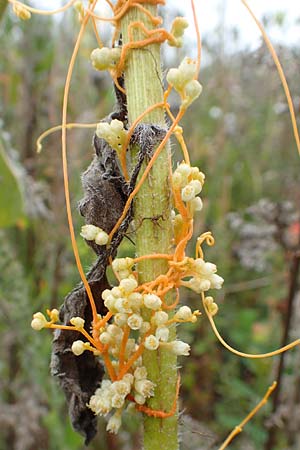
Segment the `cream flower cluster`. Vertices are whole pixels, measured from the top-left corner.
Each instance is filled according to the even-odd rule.
[[[85,239],[89,241],[94,241],[98,245],[106,245],[108,242],[109,237],[107,233],[100,228],[96,226],[91,224],[88,224],[81,227],[81,231],[80,235]]]
[[[202,190],[203,185],[205,180],[205,175],[199,171],[198,167],[192,167],[186,163],[182,162],[176,169],[173,174],[172,178],[172,182],[174,187],[181,190],[181,197],[183,201],[189,205],[192,212],[201,210],[203,206],[201,198],[198,196]]]
[[[143,365],[134,370],[133,374],[129,373],[125,374],[122,379],[114,382],[106,379],[102,380],[101,386],[96,390],[94,395],[90,399],[88,406],[96,415],[105,416],[115,409],[115,414],[108,420],[107,430],[113,433],[117,433],[121,425],[121,414],[122,410],[126,405],[126,397],[131,393],[136,403],[142,406],[146,401],[146,399],[154,395],[154,391],[155,385],[151,381],[147,379],[147,370]]]
[[[114,48],[102,47],[104,48],[97,48],[93,50],[90,56],[91,61],[94,68],[99,71],[104,70],[108,70],[115,69],[120,60],[121,52],[121,48],[118,47]]]
[[[195,79],[197,76],[197,65],[196,61],[186,56],[181,63],[178,68],[171,68],[168,72],[167,77],[167,81],[177,92],[180,96],[182,101],[182,106],[186,108],[195,100],[198,98],[202,91],[202,87],[200,83]]]
[[[188,281],[182,281],[182,285],[191,289],[195,292],[199,294],[207,291],[210,289],[221,289],[224,279],[220,276],[216,274],[217,268],[215,264],[209,262],[205,262],[202,258],[198,258],[194,260],[188,257],[189,263],[189,267],[190,271],[194,274]]]
[[[104,138],[112,148],[118,152],[122,151],[122,147],[126,140],[128,132],[124,127],[123,122],[117,119],[113,119],[110,123],[102,122],[98,123],[96,130],[96,135],[100,138]]]

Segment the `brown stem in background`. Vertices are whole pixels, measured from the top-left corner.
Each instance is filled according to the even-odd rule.
[[[299,251],[295,251],[291,262],[290,269],[290,278],[287,301],[287,309],[285,318],[284,331],[282,339],[281,346],[285,346],[288,342],[293,311],[294,301],[295,300],[298,286],[298,278],[300,266],[300,258]],[[272,412],[274,416],[279,406],[280,402],[280,397],[282,385],[282,382],[284,371],[285,351],[280,356],[278,367],[277,367],[275,379],[277,380],[277,388],[274,393],[272,405]],[[274,450],[274,446],[276,443],[276,433],[277,429],[276,424],[272,424],[268,431],[268,437],[265,446],[265,450]]]

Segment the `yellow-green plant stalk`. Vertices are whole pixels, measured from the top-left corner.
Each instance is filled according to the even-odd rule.
[[[161,153],[144,184],[136,196],[134,206],[134,220],[136,231],[136,250],[137,256],[158,253],[171,253],[172,248],[171,197],[169,174],[169,166],[170,148],[167,144],[165,148]],[[163,94],[160,55],[160,45],[153,44],[146,47],[128,51],[126,62],[125,81],[129,124],[149,107],[163,101]],[[149,379],[155,383],[155,396],[148,401],[148,406],[155,410],[170,411],[173,405],[176,394],[177,375],[176,364],[176,356],[169,351],[160,348],[156,351],[146,350],[143,355],[143,364],[147,369]],[[144,414],[144,450],[178,450],[177,414],[167,418],[156,418]],[[144,260],[138,264],[139,282],[143,283],[154,279],[161,274],[165,274],[168,268],[166,260]],[[132,8],[122,20],[122,32],[123,46],[129,41],[128,32],[129,23],[139,21],[143,22],[149,31],[153,26],[147,16],[137,8]],[[163,108],[157,108],[144,117],[143,122],[165,126],[164,113]],[[145,35],[139,30],[134,30],[134,39],[139,40],[144,39]],[[147,9],[155,16],[156,6],[147,5]],[[171,332],[170,338],[175,340],[175,327]],[[168,300],[172,303],[174,300],[171,295]]]

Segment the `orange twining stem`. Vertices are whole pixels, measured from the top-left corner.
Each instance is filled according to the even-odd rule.
[[[108,351],[104,352],[103,353],[103,359],[108,373],[110,378],[112,381],[116,381],[117,379],[117,377],[115,371],[108,354]]]
[[[109,239],[110,241],[124,219],[130,207],[132,201],[144,182],[148,175],[153,165],[157,159],[168,140],[173,132],[174,129],[177,125],[183,116],[185,111],[184,110],[180,110],[174,122],[171,126],[166,135],[155,151],[145,170],[135,188],[129,196],[124,208],[123,212],[118,221],[112,230],[109,235]]]
[[[102,41],[98,32],[96,21],[94,17],[92,17],[92,23],[94,32],[99,48],[103,48],[104,45]]]
[[[223,450],[228,447],[229,443],[241,432],[242,432],[243,428],[252,418],[264,405],[268,400],[268,399],[277,386],[277,382],[275,381],[274,381],[267,391],[263,398],[252,410],[240,424],[236,426],[232,432],[231,432],[218,450]]]
[[[174,134],[176,138],[182,149],[183,154],[185,162],[185,163],[190,165],[190,160],[188,150],[184,140],[182,132],[182,128],[177,127],[180,128],[174,132]]]
[[[263,26],[257,18],[254,13],[251,9],[246,0],[241,0],[244,5],[254,20],[259,29],[272,57],[277,69],[281,82],[282,83],[287,100],[293,129],[294,136],[296,143],[297,149],[300,156],[300,141],[298,129],[295,114],[293,103],[290,92],[288,84],[282,67],[280,61],[274,48]]]
[[[157,28],[152,30],[148,30],[142,22],[138,21],[134,21],[129,24],[128,28],[128,32],[129,40],[133,42],[140,42],[138,41],[134,41],[134,38],[132,29],[135,28],[140,28],[142,32],[144,32],[145,35],[149,37],[157,35],[156,37],[163,40],[169,40],[173,41],[175,40],[173,35],[169,33],[166,29],[162,28]]]
[[[176,387],[176,391],[174,401],[171,409],[169,412],[165,412],[161,410],[155,410],[143,405],[140,405],[136,404],[136,409],[141,412],[145,413],[146,415],[158,418],[167,418],[172,416],[175,415],[177,408],[177,400],[179,395],[180,381],[180,375],[178,375],[178,377]]]
[[[199,75],[201,62],[201,55],[202,49],[201,38],[198,21],[195,7],[194,0],[191,0],[191,4],[193,15],[194,25],[196,33],[197,43],[197,68],[196,73],[198,74],[194,77],[197,79]]]
[[[120,348],[119,355],[119,371],[122,370],[124,363],[126,347],[130,333],[130,329],[129,326],[125,326],[123,329],[123,335]]]
[[[88,333],[85,329],[78,329],[73,326],[63,325],[55,324],[51,324],[46,328],[57,329],[66,330],[77,331],[79,332],[86,337],[86,338],[98,351],[102,353],[103,349],[102,345],[100,342],[96,342]]]
[[[186,235],[178,244],[175,250],[174,259],[176,261],[180,261],[184,258],[185,254],[185,249],[188,242],[191,238],[193,233],[193,220],[190,220],[189,225],[188,223],[189,229],[189,230]]]
[[[146,337],[150,334],[151,334],[151,330],[150,330],[144,335],[143,339],[138,348],[135,352],[123,366],[121,370],[119,372],[117,379],[119,380],[123,378],[123,377],[128,371],[132,366],[135,361],[141,356],[144,350],[144,341]]]
[[[157,17],[153,16],[153,14],[143,6],[140,4],[136,2],[135,2],[131,4],[141,10],[150,20],[154,26],[161,25],[162,23],[162,19],[161,17]]]
[[[171,304],[169,305],[165,302],[163,302],[163,309],[167,310],[171,310],[175,309],[175,308],[178,304],[179,303],[179,299],[180,297],[178,288],[176,288],[176,297],[175,301]],[[173,289],[173,286],[172,287]]]
[[[109,311],[102,319],[98,319],[97,321],[93,323],[93,330],[98,330],[105,326],[106,323],[110,320],[113,315],[113,313]]]
[[[228,344],[226,342],[221,336],[216,327],[214,320],[212,316],[209,312],[205,304],[205,296],[203,292],[201,293],[202,299],[202,303],[215,335],[223,346],[231,352],[241,357],[253,359],[260,359],[275,356],[288,350],[293,348],[298,345],[300,345],[300,338],[283,347],[274,351],[266,353],[260,354],[252,354],[241,352],[235,349]]]
[[[162,254],[158,253],[156,254],[151,254],[145,255],[138,257],[134,258],[134,264],[135,264],[144,260],[151,259],[162,259],[171,260],[173,259],[173,255],[167,254]]]
[[[66,137],[67,112],[68,100],[71,79],[74,66],[82,38],[86,27],[90,17],[89,12],[91,10],[96,6],[97,0],[94,0],[83,19],[80,29],[73,51],[69,65],[66,80],[64,91],[62,113],[62,154],[63,172],[65,196],[67,215],[71,240],[73,252],[75,257],[77,267],[88,296],[92,310],[93,320],[95,323],[97,320],[97,311],[92,292],[87,280],[82,266],[76,241],[72,216],[70,197],[68,174],[67,152]]]
[[[126,167],[126,152],[130,142],[130,140],[133,134],[136,127],[139,123],[146,115],[154,110],[154,109],[159,108],[163,108],[165,105],[164,101],[153,105],[149,107],[141,114],[138,117],[132,124],[128,130],[126,139],[122,147],[121,153],[120,160],[121,165]]]
[[[39,9],[33,8],[21,2],[14,0],[7,0],[12,4],[19,4],[27,10],[33,13],[41,15],[51,15],[59,13],[64,11],[68,9],[71,5],[75,3],[76,0],[71,0],[63,6],[59,8],[53,10],[47,11]]]

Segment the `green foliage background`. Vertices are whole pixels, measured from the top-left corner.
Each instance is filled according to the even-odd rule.
[[[36,155],[35,140],[44,129],[61,122],[60,109],[67,63],[74,40],[74,30],[77,26],[75,15],[69,11],[61,21],[34,17],[24,24],[7,12],[0,25],[0,109],[2,117],[0,135],[0,330],[2,336],[0,374],[1,383],[0,416],[0,449],[31,450],[53,449],[78,450],[83,448],[82,440],[70,427],[63,396],[49,374],[51,335],[46,332],[38,334],[29,329],[32,312],[60,306],[67,292],[79,281],[71,250],[65,216],[60,153],[60,133],[54,134],[45,141],[42,154]],[[229,212],[242,212],[263,197],[279,203],[288,200],[299,207],[299,160],[295,150],[288,111],[279,80],[270,58],[262,45],[255,53],[242,47],[235,31],[229,31],[226,37],[236,44],[237,52],[224,55],[221,35],[217,30],[203,42],[208,63],[203,67],[201,79],[204,89],[201,99],[192,106],[184,121],[184,130],[193,163],[206,173],[207,181],[203,192],[204,208],[195,225],[198,234],[210,228],[216,239],[216,247],[207,250],[206,257],[218,264],[218,272],[226,279],[224,289],[216,296],[221,308],[216,320],[225,338],[236,347],[249,352],[264,352],[277,347],[281,338],[289,268],[287,256],[279,246],[267,257],[271,263],[262,270],[248,269],[242,266],[233,249],[240,238],[228,224]],[[181,328],[181,337],[192,345],[192,356],[183,361],[181,407],[193,420],[189,429],[182,418],[183,449],[213,449],[260,399],[270,383],[274,372],[274,360],[250,361],[235,357],[218,345],[203,316],[196,325]],[[111,83],[106,77],[93,72],[87,57],[96,44],[90,30],[83,41],[72,84],[69,108],[69,121],[94,122],[109,113],[114,102]],[[68,134],[68,141],[72,198],[76,228],[82,225],[76,210],[76,202],[81,196],[80,174],[88,165],[92,156],[92,131],[73,131]],[[98,436],[91,449],[138,449],[140,442],[137,421],[129,418],[119,437],[104,434],[105,424],[100,422]],[[263,449],[268,434],[265,422],[268,406],[248,425],[244,433],[231,445],[232,449]],[[293,94],[298,94],[300,48],[281,46],[279,52]],[[287,435],[283,427],[278,436],[275,450],[287,449]],[[84,265],[88,267],[93,257],[82,242],[78,241]],[[199,298],[184,290],[182,299],[195,308],[199,308]],[[248,290],[245,282],[251,280],[265,280],[263,287]],[[270,27],[282,26],[285,17],[281,15],[277,21],[268,23]],[[179,61],[169,54],[168,65],[173,67]]]

